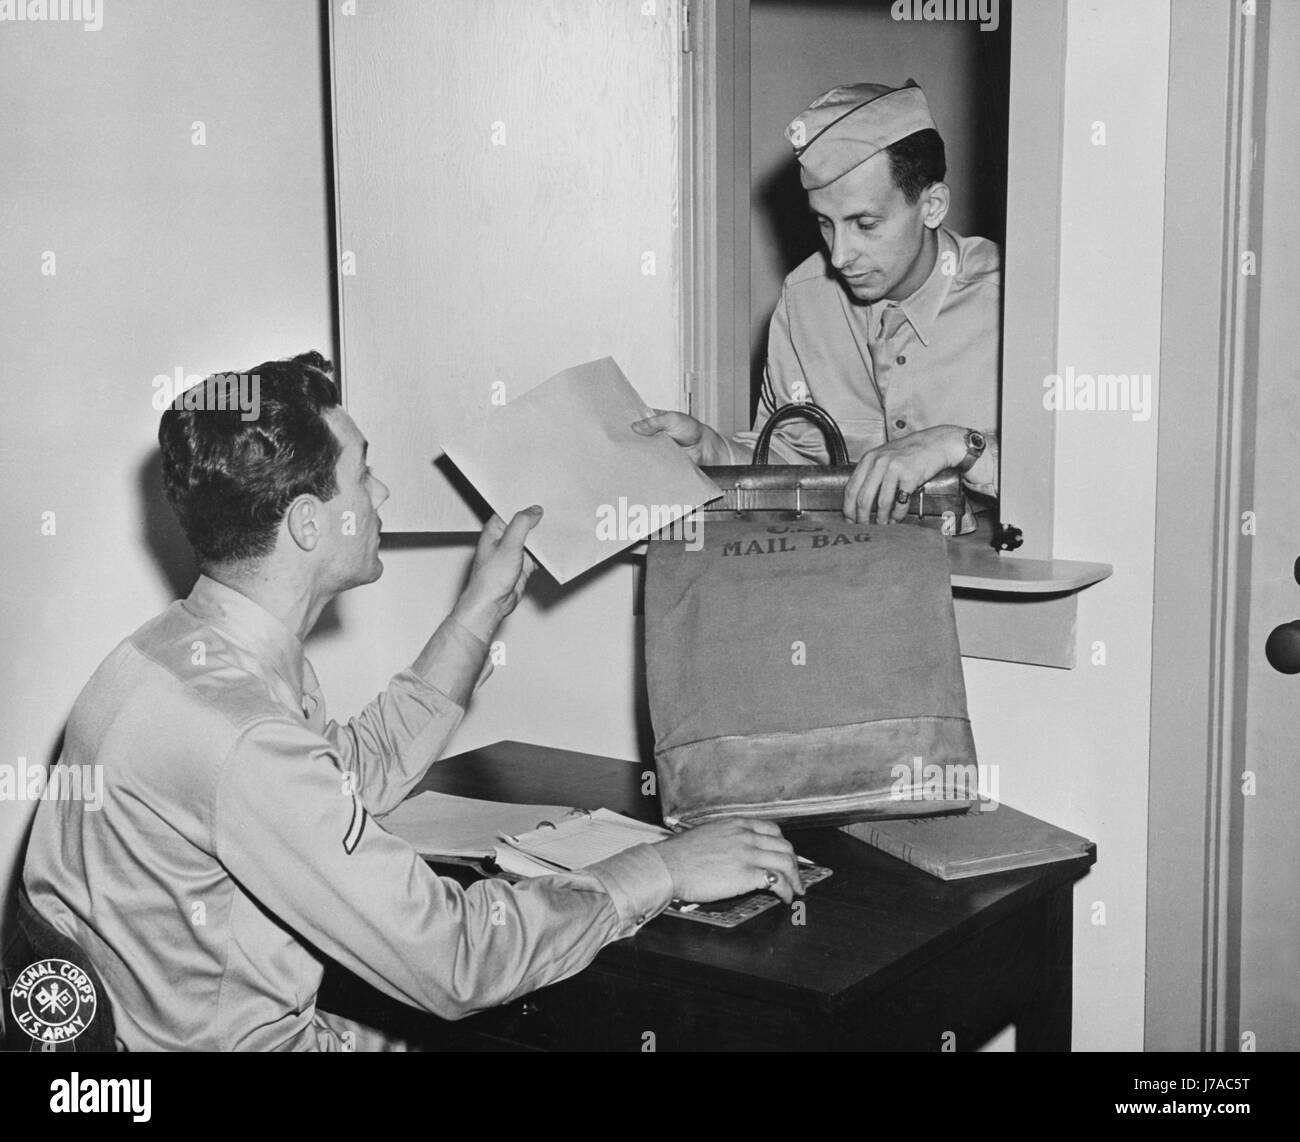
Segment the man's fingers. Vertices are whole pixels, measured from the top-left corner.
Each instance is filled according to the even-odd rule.
[[[789,862],[783,861],[774,856],[766,858],[767,863],[762,866],[763,883],[761,887],[774,893],[787,904],[791,904],[799,891],[801,882],[792,857]],[[776,883],[769,883],[774,876]]]
[[[503,520],[494,513],[485,523],[476,544],[473,566],[477,568],[491,553],[495,549],[506,526]]]
[[[775,871],[779,871],[778,865],[786,868],[793,873],[797,873],[798,859],[791,844],[781,837],[756,836],[753,842],[761,860]]]
[[[783,834],[779,826],[774,822],[760,818],[741,818],[737,822],[750,831],[772,837],[783,838]]]
[[[764,882],[760,887],[777,895],[783,902],[790,904],[793,900],[792,890],[787,881],[773,870],[773,874],[776,878],[774,883],[768,883],[769,879],[768,872],[764,870]]]
[[[485,523],[476,545],[474,565],[477,569],[493,552],[502,547],[520,549],[523,545],[523,538],[541,518],[543,509],[536,505],[515,514],[508,526],[495,512]]]
[[[799,868],[798,859],[792,848],[787,847],[787,851],[775,855],[775,859],[779,862],[774,870],[790,888],[791,896],[803,896],[802,880]]]
[[[655,414],[632,423],[631,427],[641,435],[651,435],[668,428],[672,414],[663,410],[655,410]]]
[[[513,552],[522,552],[528,532],[540,522],[544,510],[537,504],[516,513],[502,534],[499,545],[501,549]]]
[[[871,461],[863,460],[857,464],[845,489],[842,511],[847,519],[858,522],[856,516],[858,495],[866,479]]]
[[[891,523],[894,518],[894,510],[898,506],[896,500],[897,493],[902,487],[899,474],[891,464],[885,471],[882,478],[878,495],[877,520],[881,523]]]
[[[892,522],[899,523],[906,519],[909,510],[910,498],[908,503],[899,503],[897,497],[897,489],[908,491],[911,495],[915,495],[915,489],[908,486],[901,479],[891,500],[890,518]]]
[[[873,465],[869,471],[867,478],[857,496],[857,513],[855,517],[856,522],[863,524],[870,524],[872,512],[876,505],[882,479],[884,475],[883,468],[878,465]]]
[[[787,904],[792,902],[795,896],[802,894],[802,889],[797,857],[790,842],[784,838],[779,827],[774,823],[763,819],[751,818],[740,822],[748,836],[748,842],[755,861],[763,876],[763,888],[773,891]],[[775,884],[769,884],[769,873],[777,878]]]
[[[682,447],[692,447],[698,444],[703,434],[703,430],[699,423],[687,414],[675,411],[657,411],[655,415],[632,423],[632,428],[642,435],[652,435],[659,432],[663,432]]]
[[[846,488],[844,515],[851,521],[860,523],[866,521],[862,516],[862,508],[865,489],[873,466],[869,463],[860,466],[855,472],[849,484]]]
[[[526,551],[523,554],[521,570],[516,581],[515,589],[516,603],[523,596],[528,581],[538,565],[534,558]]]
[[[790,842],[780,835],[774,836],[763,834],[753,834],[750,841],[756,851],[766,854],[773,854],[794,859],[794,850]]]

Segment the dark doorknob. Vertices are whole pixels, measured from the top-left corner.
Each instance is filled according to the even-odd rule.
[[[1268,661],[1276,670],[1285,674],[1300,674],[1300,620],[1294,620],[1288,623],[1275,627],[1268,637],[1265,647],[1265,654]]]

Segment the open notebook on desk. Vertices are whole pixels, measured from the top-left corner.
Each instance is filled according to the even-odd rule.
[[[379,822],[385,829],[406,840],[426,859],[459,861],[515,879],[581,869],[638,844],[656,843],[672,835],[670,831],[603,808],[591,810],[551,805],[523,805],[480,800],[427,791],[409,799]],[[673,902],[666,914],[731,928],[781,902],[773,893],[763,891],[709,904]],[[801,871],[805,887],[830,875],[830,870],[804,863]]]
[[[548,873],[578,869],[597,863],[638,844],[655,843],[672,835],[668,829],[635,820],[602,807],[598,810],[570,812],[558,821],[541,821],[531,830],[512,835],[503,834],[498,838],[503,844],[496,849],[496,862],[503,870],[516,872],[520,875],[539,875],[538,868]]]
[[[547,863],[546,873],[577,868],[602,860],[634,845],[661,840],[671,835],[670,831],[605,809],[589,810],[550,804],[519,804],[483,800],[430,791],[416,795],[379,820],[383,828],[407,841],[425,858],[494,859],[505,847]]]

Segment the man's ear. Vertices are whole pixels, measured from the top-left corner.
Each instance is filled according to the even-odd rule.
[[[316,497],[309,495],[302,495],[291,504],[286,514],[285,525],[294,543],[303,551],[313,551],[320,541],[322,528],[321,503]]]
[[[948,212],[950,205],[950,191],[948,185],[943,182],[937,182],[932,184],[922,193],[923,223],[929,229],[937,229],[942,223]]]

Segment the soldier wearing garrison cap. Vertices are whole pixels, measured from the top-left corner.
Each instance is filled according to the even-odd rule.
[[[957,468],[977,505],[998,494],[997,421],[1000,368],[1000,254],[994,242],[958,235],[942,225],[950,203],[943,144],[922,89],[909,79],[901,88],[867,83],[833,87],[792,120],[784,132],[794,149],[810,209],[817,219],[825,246],[788,274],[770,324],[764,382],[754,429],[729,441],[684,413],[663,412],[634,426],[645,435],[665,431],[701,464],[749,464],[756,434],[776,409],[789,402],[814,401],[840,422],[856,470],[845,492],[844,514],[862,523],[872,518],[902,520],[912,491],[944,469]],[[819,430],[796,420],[777,427],[772,449],[782,463],[823,464],[830,462]]]

